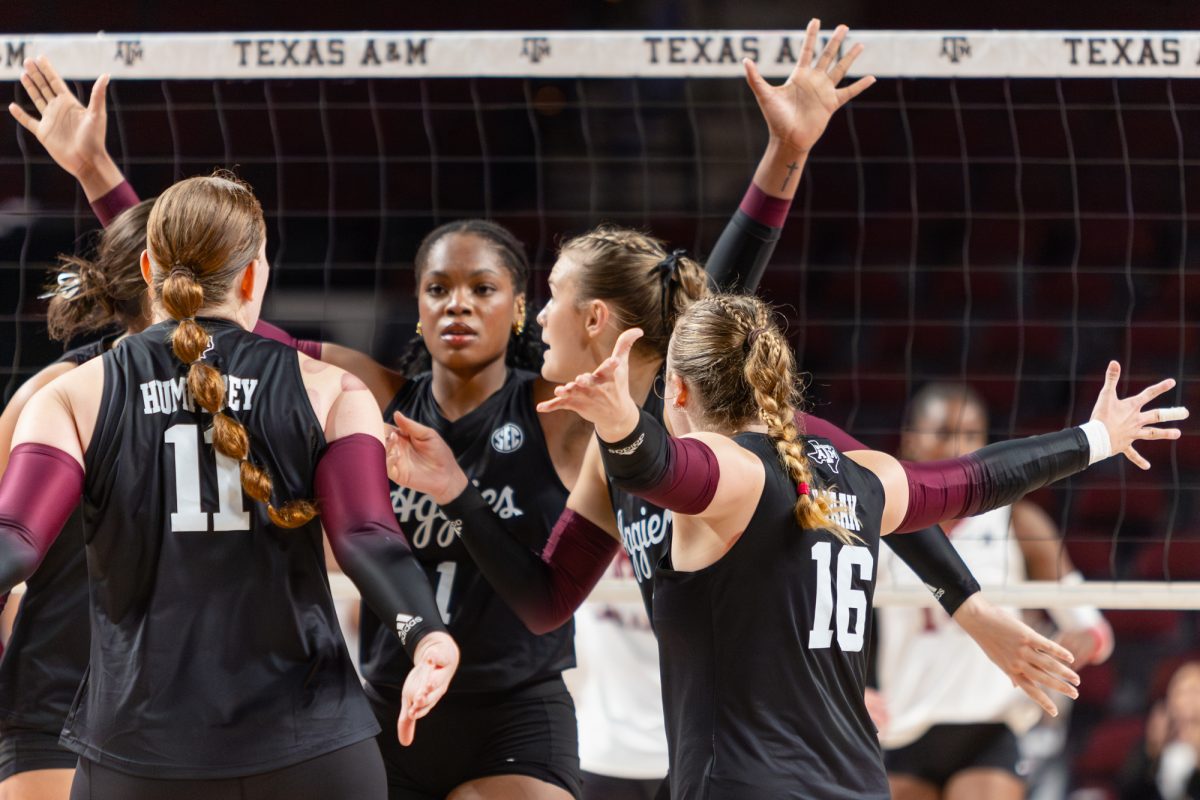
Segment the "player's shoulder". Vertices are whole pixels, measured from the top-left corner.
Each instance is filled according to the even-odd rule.
[[[53,363],[41,369],[21,385],[14,394],[10,404],[25,404],[37,392],[59,378],[78,368],[74,362],[65,361]]]
[[[355,420],[357,425],[369,419],[376,423],[380,421],[379,412],[375,399],[366,383],[359,377],[339,367],[297,352],[301,377],[316,416],[328,434],[332,434],[336,428],[345,428],[348,420]]]
[[[68,362],[60,362],[44,368],[38,375],[50,372],[50,377],[43,386],[47,390],[69,396],[79,393],[94,395],[102,384],[104,379],[104,363],[102,358],[95,358],[78,365]],[[57,366],[61,369],[54,370]]]

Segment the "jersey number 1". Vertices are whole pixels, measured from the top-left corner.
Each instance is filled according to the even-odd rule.
[[[175,496],[178,510],[170,514],[170,524],[172,532],[208,531],[211,516],[213,531],[238,531],[250,529],[250,514],[246,511],[240,476],[240,463],[230,457],[215,451],[218,501],[218,511],[212,514],[201,510],[200,453],[197,424],[176,424],[164,432],[164,443],[173,447],[175,465]],[[205,443],[212,445],[213,430],[210,426],[204,433]]]
[[[843,546],[839,551],[837,561],[837,589],[836,606],[838,647],[844,652],[860,652],[863,648],[867,606],[866,592],[852,588],[853,571],[857,568],[859,580],[871,580],[873,557],[867,547]],[[832,618],[835,607],[832,589],[831,542],[818,542],[812,546],[812,560],[816,562],[817,587],[813,627],[809,635],[809,649],[822,649],[831,647],[833,636]],[[853,630],[850,625],[851,610],[856,611]]]

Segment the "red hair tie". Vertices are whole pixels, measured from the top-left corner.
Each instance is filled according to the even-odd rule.
[[[805,482],[801,482],[797,484],[797,492],[798,496],[806,496],[810,495],[809,485]]]

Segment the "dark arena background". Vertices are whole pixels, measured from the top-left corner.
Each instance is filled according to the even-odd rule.
[[[799,38],[810,15],[857,32],[928,30],[912,62],[940,65],[937,75],[888,76],[836,115],[814,152],[760,292],[782,308],[814,409],[877,448],[895,452],[910,396],[930,380],[968,381],[988,401],[992,441],[1086,421],[1108,360],[1121,361],[1125,392],[1170,375],[1180,381],[1168,404],[1200,407],[1200,37],[1200,11],[1182,2],[1146,7],[1106,1],[1049,9],[1032,4],[701,2],[589,2],[570,3],[425,5],[393,11],[213,2],[182,9],[142,1],[117,10],[8,4],[0,20],[0,73],[20,103],[19,64],[47,34],[111,32],[108,147],[143,198],[181,178],[228,166],[252,184],[266,211],[272,280],[263,315],[295,334],[355,346],[393,363],[416,325],[412,259],[423,234],[452,218],[487,217],[507,225],[523,240],[536,272],[530,298],[540,307],[559,241],[603,221],[642,228],[693,254],[706,255],[745,190],[767,137],[753,97],[740,76],[741,56],[782,57],[765,32]],[[1187,422],[1182,442],[1142,447],[1154,468],[1144,473],[1118,458],[1032,497],[1058,522],[1068,551],[1115,630],[1115,656],[1084,672],[1080,699],[1030,745],[1035,797],[1116,798],[1123,767],[1140,746],[1148,715],[1180,664],[1200,657],[1200,449]],[[62,350],[47,338],[41,289],[57,254],[87,250],[98,226],[81,191],[28,133],[10,120],[0,140],[0,360],[4,398]],[[124,78],[152,61],[149,35],[231,30],[221,61],[252,76]],[[537,74],[575,45],[547,31],[637,32],[642,73]],[[493,74],[483,56],[454,77],[417,76],[439,46],[439,31],[506,31],[511,62],[529,64],[527,75]],[[999,58],[1008,68],[973,72],[989,50],[973,37],[989,29],[1057,31]],[[290,31],[370,31],[381,71],[374,77],[340,77],[337,66],[362,62],[362,41]],[[71,73],[70,87],[86,99],[93,79]],[[1040,588],[1035,607],[1055,605],[1056,588]]]

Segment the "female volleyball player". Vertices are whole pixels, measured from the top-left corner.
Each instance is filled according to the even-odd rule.
[[[558,414],[563,419],[561,434],[543,418],[546,448],[538,447],[538,421],[517,419],[514,414],[527,413],[535,400],[545,399],[550,386],[534,382],[539,394],[515,412],[509,398],[529,394],[529,377],[518,377],[494,389],[506,349],[509,329],[520,328],[523,276],[513,265],[524,259],[508,237],[491,225],[447,227],[434,233],[421,248],[419,297],[422,299],[422,325],[434,356],[434,373],[410,389],[403,376],[379,368],[341,347],[326,345],[323,356],[350,367],[366,380],[382,407],[394,399],[423,404],[425,421],[444,429],[457,422],[465,470],[478,480],[483,466],[508,482],[532,468],[545,475],[547,456],[565,484],[578,469],[578,453],[591,431]],[[452,698],[425,722],[419,746],[428,742],[438,755],[431,759],[425,751],[388,752],[394,797],[440,795],[460,784],[464,792],[547,791],[571,783],[571,758],[561,754],[573,726],[565,693],[549,699],[516,695],[509,706],[495,702],[496,715],[464,726]],[[818,26],[813,22],[806,37],[806,54],[793,77],[783,88],[778,86],[763,110],[773,130],[768,152],[755,176],[755,183],[709,261],[714,271],[723,264],[726,275],[755,272],[770,254],[797,178],[793,174],[835,109],[871,82],[868,80],[834,93],[833,85],[847,70],[858,49],[834,65],[833,56],[846,31],[840,28],[815,70],[809,67]],[[451,628],[471,654],[497,652],[498,647],[519,650],[529,635],[515,619],[509,624],[500,616],[508,613],[485,582],[479,581],[467,552],[447,546],[445,517],[428,498],[398,488],[393,494],[395,509],[444,599]],[[67,102],[45,60],[27,64],[26,88],[35,89],[35,104],[44,115],[53,114],[56,103]],[[463,693],[464,703],[479,702],[489,681],[502,694],[515,677],[528,678],[539,662],[528,658],[521,669],[489,669],[481,658],[477,692]],[[503,506],[504,492],[491,490],[483,479],[486,512],[493,522],[539,523],[512,515],[530,504],[518,493],[512,507]],[[532,714],[543,720],[537,728],[534,746],[489,733],[506,719],[528,719]],[[376,658],[380,705],[390,704],[405,663],[394,658]],[[81,176],[110,176],[95,190],[116,193],[109,170],[100,165],[77,170]],[[479,732],[479,739],[491,745],[485,750],[462,747],[462,730]],[[542,532],[525,537],[525,546],[546,540],[552,520],[542,520]],[[443,719],[453,746],[438,746],[437,729],[430,732]],[[454,686],[468,687],[472,663],[468,663]],[[566,494],[553,480],[538,490]],[[558,690],[552,676],[535,691]],[[533,505],[556,512],[561,505]],[[483,264],[487,275],[477,276],[475,267]],[[481,624],[485,614],[496,624]]]
[[[653,614],[660,645],[671,760],[671,789],[673,797],[890,797],[877,739],[863,700],[870,604],[880,535],[901,529],[911,517],[912,478],[894,458],[874,451],[840,452],[826,440],[799,435],[794,422],[796,372],[790,348],[767,306],[752,296],[718,295],[695,303],[682,314],[669,344],[664,397],[666,423],[680,438],[671,437],[658,418],[642,409],[629,390],[636,377],[629,357],[642,331],[625,331],[602,366],[559,387],[545,410],[570,409],[594,423],[605,470],[613,485],[674,512],[674,535],[657,569]],[[1129,399],[1117,399],[1118,365],[1111,363],[1090,422],[1078,428],[986,448],[974,454],[976,498],[967,504],[969,512],[983,512],[1121,451],[1141,465],[1135,441],[1178,438],[1179,430],[1153,427],[1158,421],[1184,418],[1182,409],[1143,411],[1145,404],[1175,386],[1166,380]],[[1061,681],[1077,680],[1068,668],[1043,654],[1042,667]]]
[[[442,696],[457,662],[457,649],[443,631],[432,595],[397,529],[387,503],[377,416],[365,386],[343,372],[252,334],[267,281],[262,212],[248,186],[223,177],[189,179],[167,190],[152,210],[142,271],[153,292],[155,325],[54,381],[30,400],[18,423],[9,464],[0,485],[0,590],[31,576],[75,505],[83,498],[91,585],[93,634],[89,675],[69,717],[63,741],[81,756],[72,797],[384,797],[384,776],[372,738],[378,731],[338,635],[324,574],[320,530],[323,522],[338,560],[371,603],[396,621],[396,633],[415,662],[398,731],[409,742],[416,721]],[[243,491],[262,503],[247,510]]]
[[[1025,783],[1018,770],[1019,751],[1017,736],[1030,728],[1041,715],[992,668],[938,610],[890,607],[878,609],[879,687],[890,723],[880,731],[893,796],[899,800],[990,798],[1020,800],[1025,794]],[[949,525],[951,539],[976,576],[988,583],[999,584],[1027,579],[1076,582],[1083,580],[1072,566],[1052,520],[1037,505],[1025,500]],[[917,461],[939,460],[973,452],[987,445],[988,413],[982,398],[968,385],[933,383],[922,388],[910,402],[906,428],[901,440],[901,457]],[[1076,666],[1107,660],[1113,648],[1112,630],[1096,608],[1080,607],[1048,611],[1059,629],[1058,640],[1074,653]],[[918,577],[884,552],[879,563],[879,585],[919,585]],[[953,665],[951,675],[940,674],[940,665]]]
[[[489,581],[534,631],[552,630],[563,624],[584,600],[622,544],[630,558],[643,600],[653,621],[654,572],[670,546],[672,514],[667,509],[609,484],[602,473],[599,447],[593,437],[565,509],[540,556],[493,522],[482,499],[433,429],[396,414],[397,431],[389,438],[389,477],[425,493],[437,503]],[[659,241],[631,230],[601,228],[565,242],[550,278],[552,298],[540,316],[547,350],[542,376],[562,383],[602,362],[620,334],[636,324],[646,332],[631,356],[631,389],[649,414],[661,417],[663,371],[667,345],[675,318],[700,294],[700,267],[677,253],[667,254]],[[984,600],[968,570],[965,578],[950,577],[940,598],[945,608],[999,667],[1051,715],[1057,709],[1040,687],[1076,694],[1045,667],[1044,653],[1069,661],[1070,653]],[[957,512],[972,495],[972,463],[963,459],[931,465],[905,465],[915,492],[902,530],[919,530]],[[809,434],[828,437],[845,450],[867,449],[836,428],[810,415],[797,419]],[[954,576],[962,560],[937,554],[938,568]]]
[[[81,513],[75,511],[27,584],[6,652],[0,660],[0,796],[17,800],[67,800],[78,756],[60,745],[58,739],[88,662],[89,640],[87,581]],[[65,353],[59,360],[37,373],[19,388],[0,416],[0,475],[5,470],[18,417],[31,397],[53,379],[108,351],[121,337],[138,332],[150,323],[146,287],[137,262],[145,246],[145,230],[152,200],[134,206],[115,219],[100,238],[94,259],[65,257],[52,284],[47,323],[52,339],[68,342],[90,333],[113,331]]]

